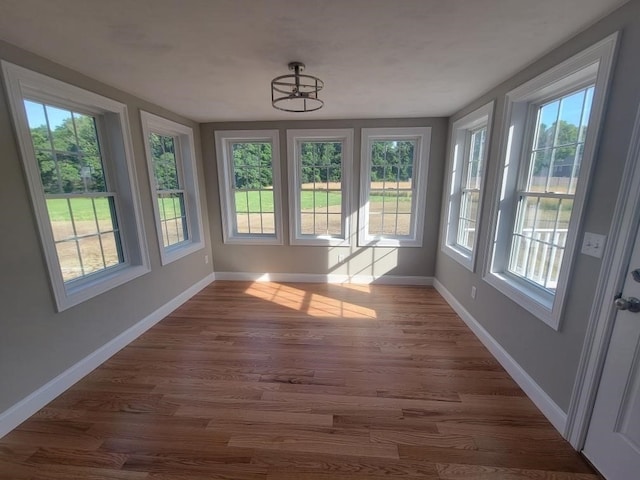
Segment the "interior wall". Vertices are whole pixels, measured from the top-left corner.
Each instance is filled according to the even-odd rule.
[[[475,101],[450,119],[451,123],[491,100],[496,100],[493,132],[490,144],[486,187],[480,225],[477,268],[475,273],[470,272],[438,249],[437,256],[436,277],[566,413],[568,408],[601,264],[599,259],[580,254],[579,249],[585,231],[608,235],[634,121],[640,98],[640,59],[636,50],[640,42],[640,1],[633,0],[562,45]],[[499,186],[497,182],[499,169],[503,160],[499,154],[501,137],[504,121],[504,94],[619,29],[620,33],[617,61],[614,66],[605,114],[581,231],[560,331],[555,331],[482,280],[483,267],[487,261],[492,206],[497,200]],[[475,301],[470,295],[472,285],[478,287]]]
[[[204,255],[211,255],[207,207],[204,197],[205,189],[198,124],[4,42],[0,42],[0,58],[127,104],[133,144],[138,187],[140,192],[144,225],[151,263],[151,272],[61,313],[57,313],[39,235],[3,85],[0,97],[0,206],[0,298],[2,305],[0,316],[0,413],[4,411],[187,289],[212,273],[212,264],[204,264]],[[196,151],[204,226],[205,249],[161,267],[140,118],[140,108],[194,128]]]
[[[381,275],[431,277],[435,275],[435,259],[442,192],[442,183],[447,123],[445,118],[416,118],[412,119],[378,119],[356,120],[235,122],[201,124],[201,131],[209,210],[211,217],[211,238],[215,272],[276,273],[358,275],[377,277]],[[360,147],[361,129],[377,127],[414,127],[418,126],[431,127],[431,145],[428,174],[426,204],[418,207],[418,215],[424,215],[424,239],[422,247],[385,248],[381,247],[357,247],[357,213],[359,195]],[[352,128],[354,132],[354,150],[352,182],[347,189],[352,196],[352,223],[350,247],[292,246],[288,244],[289,232],[289,203],[286,134],[286,129],[324,129]],[[280,136],[284,245],[272,246],[237,245],[225,244],[223,240],[214,134],[215,130],[256,130],[261,129],[278,129]],[[344,255],[345,261],[338,262],[338,255]]]

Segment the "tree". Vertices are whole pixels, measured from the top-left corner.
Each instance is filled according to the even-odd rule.
[[[69,112],[69,116],[51,131],[44,124],[31,129],[31,136],[39,167],[44,191],[49,194],[91,191],[106,191],[106,188],[101,157],[94,119],[89,116]]]
[[[233,146],[233,159],[235,182],[236,188],[247,189],[259,189],[273,186],[272,169],[271,165],[272,153],[271,143],[235,143]]]
[[[409,141],[373,141],[371,161],[372,162],[371,173],[371,181],[383,181],[404,182],[408,181],[412,178],[412,174],[414,157],[414,143]]]
[[[556,121],[548,127],[544,124],[540,124],[537,136],[536,147],[537,151],[534,158],[533,173],[534,176],[546,176],[553,160],[554,168],[553,176],[560,177],[571,176],[572,168],[575,161],[579,130],[578,126],[562,120],[559,123],[559,129],[556,139]]]

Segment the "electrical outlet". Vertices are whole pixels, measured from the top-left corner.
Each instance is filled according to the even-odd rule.
[[[471,289],[471,298],[474,299],[476,298],[476,286],[472,286]]]
[[[604,248],[606,240],[606,236],[589,232],[585,232],[581,249],[581,253],[587,255],[597,258],[602,258]]]
[[[338,254],[338,262],[340,263],[344,262],[345,258],[345,255],[343,254]]]
[[[205,264],[208,264],[209,262],[209,257],[210,256],[206,255],[205,254],[204,259]]]

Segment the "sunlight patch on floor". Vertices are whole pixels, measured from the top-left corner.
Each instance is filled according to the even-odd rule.
[[[245,292],[250,295],[292,309],[303,312],[313,317],[336,318],[377,318],[377,314],[373,309],[325,296],[317,293],[313,293],[290,286],[274,283],[254,282]],[[346,287],[367,293],[371,290],[365,284],[363,290],[350,285]]]

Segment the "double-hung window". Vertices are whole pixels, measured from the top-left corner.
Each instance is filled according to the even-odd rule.
[[[58,310],[63,310],[117,286],[149,271],[149,265],[141,220],[125,105],[12,64],[2,62],[3,69],[21,152]]]
[[[151,188],[155,199],[153,205],[162,263],[163,265],[203,248],[201,215],[194,142],[192,128],[143,111],[141,116]]]
[[[287,130],[289,173],[290,220],[290,243],[296,245],[349,245],[349,234],[350,201],[349,197],[353,142],[353,130],[349,129],[339,130]]]
[[[282,244],[282,229],[281,216],[279,130],[250,130],[248,131],[217,131],[215,134],[224,239],[225,243],[246,244],[268,244],[277,245]]]
[[[487,160],[487,154],[493,108],[493,102],[478,109],[453,123],[449,159],[443,236],[443,251],[470,270],[474,270],[482,194]]]
[[[498,207],[495,213],[495,235],[485,279],[553,328],[558,328],[588,186],[617,35],[615,34],[510,92],[507,96],[505,129],[503,133],[503,166],[500,173],[502,186]]]
[[[429,151],[431,129],[426,127],[406,128],[362,128],[361,159],[361,177],[358,240],[359,246],[403,246],[418,247],[422,245]]]

